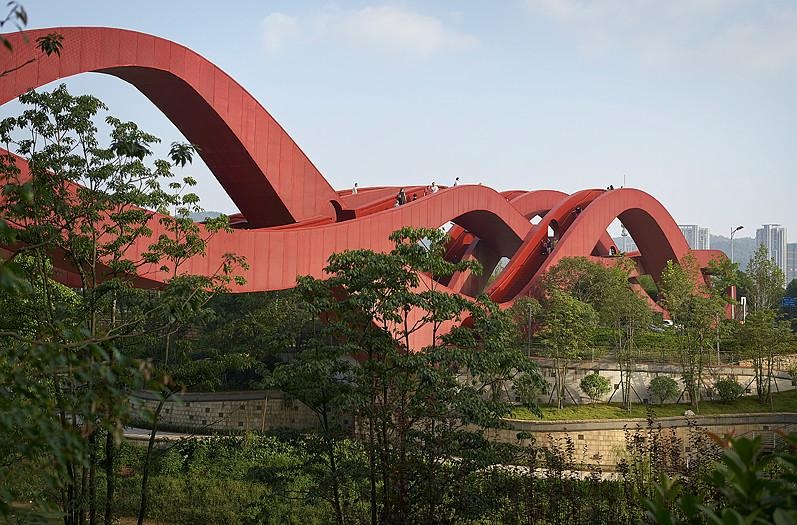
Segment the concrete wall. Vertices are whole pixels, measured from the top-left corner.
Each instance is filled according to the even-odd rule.
[[[603,401],[622,402],[622,388],[620,372],[616,362],[602,361],[584,361],[573,364],[566,377],[567,388],[572,396],[566,395],[563,402],[567,404],[587,402],[592,401],[581,392],[579,385],[582,378],[596,370],[603,376],[608,378],[612,385],[619,385],[617,392],[613,390],[601,399]],[[632,402],[641,403],[650,398],[648,391],[650,380],[659,375],[667,375],[676,380],[683,390],[684,386],[680,376],[680,366],[663,364],[638,364],[632,376]],[[737,366],[725,366],[721,367],[708,367],[704,369],[704,387],[712,387],[716,379],[734,375],[739,383],[746,387],[746,395],[755,395],[756,385],[753,368]],[[550,360],[536,357],[542,373],[549,385],[549,394],[538,398],[538,403],[545,404],[556,401],[556,395],[554,391],[555,373]],[[773,393],[793,389],[792,379],[785,371],[775,371],[771,387]],[[683,401],[689,401],[685,394]],[[703,399],[712,399],[709,395]]]
[[[576,449],[576,461],[597,464],[610,469],[616,466],[618,461],[626,456],[626,430],[641,429],[643,435],[648,436],[648,422],[644,419],[571,421],[542,421],[508,420],[509,428],[489,431],[487,435],[501,442],[518,443],[518,432],[529,433],[537,446],[549,446],[558,440],[562,444],[568,435],[574,442]],[[687,455],[689,445],[690,419],[697,432],[711,432],[718,435],[733,434],[737,436],[762,436],[765,446],[781,440],[775,431],[797,432],[797,413],[762,413],[758,414],[705,416],[661,418],[655,421],[654,428],[660,424],[664,434],[668,436],[672,430],[681,441],[683,454]],[[530,438],[520,443],[531,444]]]
[[[215,432],[230,433],[279,429],[311,430],[317,428],[318,422],[315,415],[309,408],[277,391],[248,391],[244,392],[195,393],[178,396],[167,402],[162,411],[160,421],[161,428],[208,434]],[[639,428],[644,436],[649,439],[648,422],[644,419],[567,421],[507,420],[508,428],[487,431],[488,436],[501,442],[531,444],[531,439],[518,440],[518,434],[522,432],[532,436],[537,446],[550,446],[557,441],[563,444],[568,435],[573,441],[576,449],[575,461],[586,464],[597,464],[608,470],[614,468],[619,460],[626,457],[626,432]],[[682,441],[682,454],[688,455],[690,424],[700,432],[710,432],[720,435],[728,434],[753,436],[760,435],[770,445],[779,440],[776,431],[797,432],[797,413],[761,413],[757,414],[659,418],[656,422],[668,437],[671,431]],[[158,404],[158,394],[142,390],[131,397],[131,403],[140,413],[138,424],[149,427],[152,415]],[[345,426],[351,424],[348,417],[340,416]]]
[[[314,429],[319,424],[315,415],[308,407],[278,391],[246,391],[244,392],[190,393],[173,396],[164,406],[159,421],[162,429],[188,430],[203,433],[221,432],[230,433],[249,431],[261,431],[283,428],[302,430]],[[160,397],[155,392],[138,391],[129,400],[139,415],[134,423],[149,427]]]

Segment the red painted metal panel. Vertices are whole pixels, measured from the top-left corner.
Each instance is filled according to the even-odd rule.
[[[154,46],[154,56],[153,63],[154,67],[166,71],[170,70],[171,60],[171,53],[173,48],[180,47],[173,43],[162,39],[155,39]]]
[[[228,84],[228,80],[225,74],[217,68],[214,72],[213,106],[216,113],[226,122],[228,122],[228,105],[229,101]]]
[[[242,211],[252,229],[218,234],[210,240],[205,258],[196,257],[186,262],[185,271],[208,274],[216,271],[226,251],[245,256],[251,266],[244,274],[249,282],[237,291],[272,290],[293,287],[298,274],[322,277],[329,255],[350,248],[391,249],[388,234],[406,225],[436,227],[448,221],[457,222],[449,255],[455,259],[468,256],[492,265],[500,254],[511,258],[506,270],[486,291],[501,303],[531,292],[542,273],[564,257],[606,253],[613,244],[605,229],[618,216],[641,247],[637,262],[656,277],[668,259],[680,261],[690,252],[682,234],[662,205],[646,193],[633,189],[581,191],[569,196],[553,190],[496,192],[485,186],[458,186],[424,197],[422,187],[407,187],[408,196],[417,191],[418,199],[395,209],[393,205],[398,188],[362,188],[358,196],[335,192],[304,153],[267,111],[230,77],[199,55],[167,40],[130,31],[104,28],[53,28],[6,35],[14,46],[14,52],[0,55],[0,71],[22,66],[0,79],[0,104],[12,99],[28,89],[80,72],[99,71],[123,78],[143,91],[203,152],[203,158]],[[63,34],[65,46],[61,56],[44,57],[25,65],[35,53],[35,39],[54,30]],[[452,279],[453,290],[475,295],[483,290],[485,280],[462,274]],[[151,264],[141,270],[142,283],[153,286],[170,276]],[[558,242],[549,253],[541,253],[549,225],[556,225]],[[75,280],[68,267],[56,263],[65,283]],[[719,254],[695,252],[702,267]],[[141,254],[150,243],[143,241],[131,248],[131,258]],[[535,215],[545,215],[538,228],[532,228],[528,220]],[[339,218],[329,202],[341,202]],[[154,217],[152,226],[156,237],[161,228]]]
[[[155,39],[152,35],[140,34],[138,36],[138,42],[136,60],[138,65],[146,67],[151,67],[154,65],[155,43]],[[85,28],[83,31],[88,32]]]

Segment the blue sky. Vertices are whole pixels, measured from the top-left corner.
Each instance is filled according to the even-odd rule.
[[[345,2],[262,1],[242,2],[104,2],[25,2],[33,27],[65,25],[102,25],[134,29],[175,40],[208,57],[249,90],[287,130],[335,187],[438,182],[446,185],[459,175],[464,182],[481,182],[499,189],[555,188],[570,192],[584,188],[626,184],[644,189],[660,199],[679,223],[698,223],[726,236],[731,226],[742,223],[748,236],[762,223],[782,223],[790,229],[790,241],[797,241],[797,101],[797,2],[770,0],[556,0]],[[71,91],[96,93],[121,118],[134,120],[168,144],[182,136],[137,90],[113,77],[90,74],[68,80]],[[235,208],[201,162],[188,170],[200,180],[199,192],[206,208],[230,212]],[[2,108],[2,116],[14,111],[11,105]]]

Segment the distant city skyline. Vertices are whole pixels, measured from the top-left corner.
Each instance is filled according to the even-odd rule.
[[[741,230],[734,235],[735,261],[741,270],[746,270],[748,262],[759,244],[767,244],[767,249],[772,258],[783,272],[786,284],[797,278],[797,242],[788,243],[788,229],[779,224],[768,224]],[[730,258],[730,231],[724,234],[711,232],[708,228],[704,228],[694,224],[678,224],[690,247],[694,249],[715,249],[723,252]],[[626,236],[625,243],[627,248],[623,250],[623,238],[619,235],[613,235],[616,244],[623,251],[636,251],[636,245],[630,236]],[[752,237],[738,234],[747,231],[758,235]],[[767,236],[769,236],[769,244],[766,243]]]
[[[710,249],[710,233],[708,228],[703,228],[698,225],[694,224],[685,225],[679,224],[680,229],[689,244],[690,248],[698,250],[706,250]]]
[[[678,223],[698,224],[726,237],[731,227],[745,223],[748,236],[758,225],[778,222],[797,232],[797,218],[787,197],[797,194],[797,147],[797,106],[792,95],[797,89],[797,5],[779,0],[635,2],[584,2],[580,0],[516,0],[488,3],[472,0],[425,2],[418,0],[317,2],[290,0],[236,2],[220,16],[217,3],[191,2],[189,18],[184,3],[158,2],[113,3],[88,0],[77,5],[50,0],[27,4],[31,28],[65,25],[123,26],[183,43],[216,63],[249,90],[292,136],[335,189],[435,181],[449,186],[458,175],[463,184],[481,182],[498,190],[552,188],[573,192],[584,188],[626,185],[643,189],[661,201]],[[132,86],[102,74],[87,74],[65,80],[72,92],[96,94],[121,119],[133,120],[163,140],[154,153],[164,156],[171,142],[184,140],[178,130]],[[197,191],[205,208],[230,213],[237,210],[200,160],[183,172],[198,179]],[[19,106],[7,105],[0,116],[16,115]]]

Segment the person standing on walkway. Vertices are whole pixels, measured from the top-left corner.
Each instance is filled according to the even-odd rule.
[[[456,177],[453,183],[452,187],[454,187],[458,186],[460,178],[458,177]]]
[[[432,194],[437,193],[439,188],[437,187],[435,182],[434,181],[431,183],[430,190]]]
[[[351,194],[353,195],[357,195],[358,193],[358,183],[355,182],[353,187],[352,190]]]
[[[401,188],[397,196],[397,200],[399,203],[399,205],[403,205],[405,204],[407,200],[406,195],[404,188]]]

